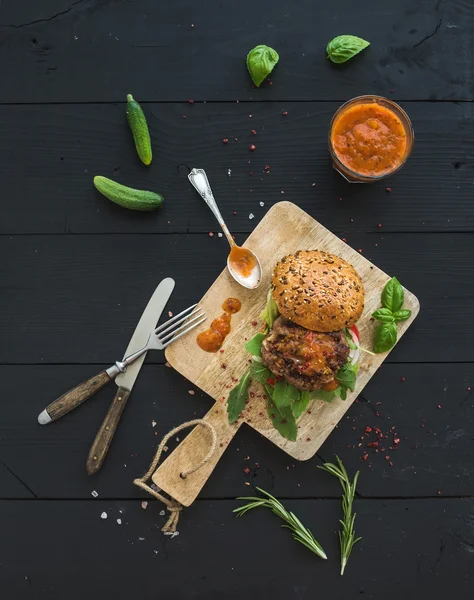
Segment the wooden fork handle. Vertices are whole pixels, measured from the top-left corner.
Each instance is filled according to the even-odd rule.
[[[131,392],[123,388],[119,387],[100,428],[90,449],[86,464],[86,470],[89,475],[95,474],[101,467],[107,454],[109,448]]]
[[[57,420],[71,411],[94,394],[112,379],[105,370],[89,379],[81,383],[58,398],[48,405],[44,411],[39,415],[38,420],[40,424],[45,424]]]
[[[195,499],[210,476],[220,458],[237,431],[240,424],[229,425],[225,405],[218,401],[203,418],[213,426],[217,437],[216,449],[208,462],[199,469],[183,479],[181,474],[191,468],[209,452],[212,437],[207,428],[197,425],[166,459],[152,476],[152,481],[173,498],[185,506],[189,506]]]

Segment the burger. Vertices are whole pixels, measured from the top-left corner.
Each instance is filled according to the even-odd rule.
[[[263,385],[267,407],[267,414],[273,425],[284,438],[295,441],[298,433],[297,420],[307,408],[311,400],[333,401],[337,397],[345,401],[348,391],[355,389],[360,351],[359,335],[356,323],[364,310],[364,291],[362,281],[353,266],[335,255],[323,251],[311,250],[297,252],[284,257],[275,266],[265,309],[260,316],[265,323],[265,331],[258,333],[246,343],[245,348],[251,356],[247,370],[229,394],[227,405],[229,423],[233,423],[243,414],[249,395],[250,382],[257,382]]]
[[[276,265],[272,274],[271,287],[266,309],[262,315],[267,324],[268,332],[261,345],[261,358],[263,363],[279,380],[283,380],[302,391],[314,392],[321,390],[345,398],[348,388],[353,390],[359,354],[359,335],[355,325],[364,310],[364,291],[362,281],[353,266],[335,255],[323,251],[311,250],[296,252],[281,259]]]

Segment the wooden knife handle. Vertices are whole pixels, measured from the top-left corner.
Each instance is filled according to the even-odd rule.
[[[103,463],[109,448],[123,412],[131,392],[123,388],[119,387],[93,443],[89,452],[86,464],[87,474],[92,475],[99,471]]]
[[[197,425],[166,459],[152,476],[152,481],[173,498],[185,506],[189,506],[195,499],[210,476],[220,458],[239,428],[240,424],[229,425],[225,405],[217,402],[203,418],[215,428],[217,436],[216,450],[207,463],[184,479],[180,475],[197,463],[209,452],[211,441],[211,435],[207,428]]]
[[[46,414],[49,415],[51,421],[54,421],[65,415],[71,411],[94,394],[111,380],[106,371],[102,372],[87,380],[81,383],[58,398],[48,405],[39,418],[40,423],[43,423],[41,416]],[[44,423],[49,422],[49,420],[44,420]]]

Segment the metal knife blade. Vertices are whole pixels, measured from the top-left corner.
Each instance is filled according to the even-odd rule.
[[[170,297],[175,286],[175,281],[171,278],[165,278],[160,282],[148,303],[137,325],[133,335],[124,354],[124,358],[129,355],[144,347],[147,342],[151,332],[155,327]],[[131,391],[146,356],[146,353],[130,365],[124,373],[119,373],[115,379],[116,385],[125,389]]]

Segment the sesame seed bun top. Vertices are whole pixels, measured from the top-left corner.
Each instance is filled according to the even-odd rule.
[[[276,264],[272,277],[272,295],[282,315],[295,323],[313,331],[324,332],[336,331],[354,324],[361,316],[364,306],[364,291],[362,282],[354,267],[339,257],[323,251],[310,250],[308,251],[298,251],[283,258]]]

